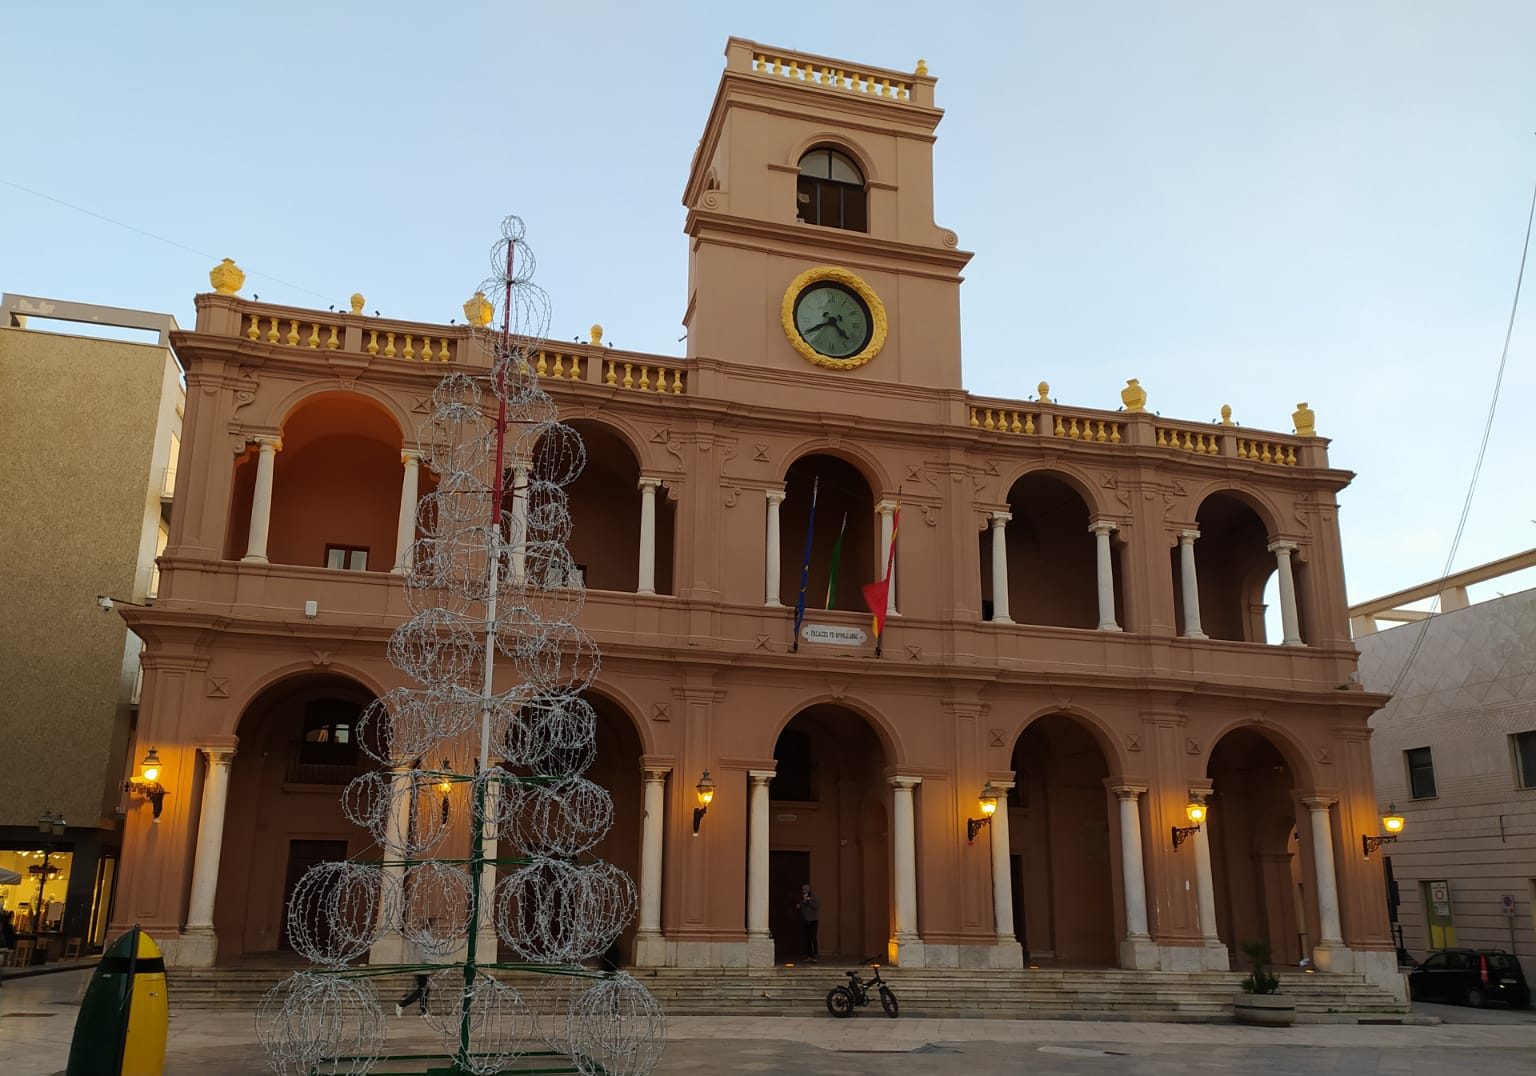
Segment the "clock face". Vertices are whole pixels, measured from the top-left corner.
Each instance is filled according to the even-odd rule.
[[[806,285],[795,300],[793,316],[795,326],[801,338],[819,354],[834,358],[846,358],[862,351],[869,342],[872,334],[872,320],[868,306],[854,290],[838,283],[822,281]]]

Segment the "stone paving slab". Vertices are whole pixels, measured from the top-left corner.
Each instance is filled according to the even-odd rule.
[[[1263,1072],[1268,1076],[1437,1076],[1472,1072],[1494,1076],[1532,1076],[1536,1071],[1536,1013],[1501,1013],[1498,1022],[1448,1023],[1430,1026],[1308,1025],[1284,1029],[1246,1028],[1228,1024],[1202,1024],[887,1018],[862,1012],[845,1022],[817,1013],[802,1017],[676,1017],[669,1021],[669,1046],[655,1076],[719,1076],[723,1073],[847,1076],[911,1073],[915,1076],[983,1076],[1028,1073],[1032,1076],[1203,1076],[1207,1073]],[[54,1076],[63,1070],[85,974],[75,973],[8,981],[0,991],[0,1071],[7,1076]],[[173,1012],[167,1076],[252,1076],[270,1071],[256,1041],[254,1017],[249,1012]],[[410,1015],[388,1022],[392,1046],[423,1045],[432,1040],[425,1026]]]

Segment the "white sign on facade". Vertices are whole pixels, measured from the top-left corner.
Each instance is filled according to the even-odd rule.
[[[1515,898],[1511,895],[1507,894],[1502,896],[1502,906],[1504,914],[1508,917],[1513,918],[1516,912]]]
[[[862,645],[868,640],[865,632],[857,628],[807,623],[801,629],[801,637],[805,642],[850,646]]]

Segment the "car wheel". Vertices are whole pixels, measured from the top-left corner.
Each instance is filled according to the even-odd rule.
[[[1463,996],[1463,1002],[1468,1006],[1476,1008],[1481,1008],[1485,1005],[1486,999],[1485,995],[1482,989],[1477,987],[1470,987],[1465,992]]]

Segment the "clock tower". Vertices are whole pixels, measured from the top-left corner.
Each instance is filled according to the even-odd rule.
[[[687,356],[780,371],[950,389],[961,388],[959,298],[960,273],[972,255],[958,249],[956,235],[934,224],[932,150],[942,111],[933,106],[934,80],[921,62],[912,73],[856,65],[823,56],[789,52],[731,37],[726,47],[726,65],[684,192],[690,246]]]

